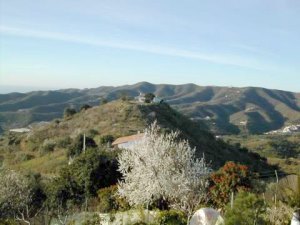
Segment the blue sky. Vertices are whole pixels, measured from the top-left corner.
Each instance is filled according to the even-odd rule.
[[[300,92],[300,0],[187,0],[183,1],[171,0],[30,0],[0,0],[0,86],[10,86],[10,90],[37,89],[54,89],[71,87],[82,88],[106,85],[116,85],[131,84],[142,81],[173,84],[194,83],[201,85],[236,86],[259,86]]]

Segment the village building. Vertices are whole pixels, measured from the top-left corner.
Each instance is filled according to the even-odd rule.
[[[144,136],[144,133],[139,133],[134,135],[126,136],[118,138],[112,143],[112,147],[116,147],[120,149],[130,149],[136,144],[142,140]]]
[[[146,99],[145,96],[145,94],[141,92],[140,92],[139,96],[135,97],[135,100],[141,103],[144,103]]]

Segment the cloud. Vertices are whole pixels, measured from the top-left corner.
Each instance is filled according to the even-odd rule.
[[[238,55],[213,54],[202,52],[186,50],[175,48],[165,47],[157,45],[153,45],[146,43],[134,43],[126,42],[118,40],[110,41],[106,40],[102,40],[98,38],[92,38],[80,36],[76,36],[69,34],[54,32],[43,31],[39,30],[25,29],[16,27],[4,26],[0,26],[0,33],[14,36],[36,38],[69,42],[89,45],[101,47],[105,47],[128,50],[168,56],[177,57],[187,58],[196,60],[205,61],[216,64],[235,66],[258,70],[269,70],[274,67],[269,66],[265,63],[263,64],[258,61],[254,59],[242,57]]]

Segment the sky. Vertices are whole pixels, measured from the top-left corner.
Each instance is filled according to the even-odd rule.
[[[160,0],[6,0],[0,0],[0,89],[0,93],[14,91],[25,91],[43,89],[76,88],[88,88],[106,85],[115,86],[136,83],[142,81],[157,83],[175,84],[194,83],[199,85],[234,86],[240,87],[255,86],[300,92],[300,0],[294,0]]]

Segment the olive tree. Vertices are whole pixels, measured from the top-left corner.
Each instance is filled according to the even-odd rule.
[[[36,208],[36,204],[34,204],[34,195],[32,185],[26,177],[16,172],[9,170],[1,170],[0,173],[0,218],[13,218],[18,221],[21,221],[25,223],[30,224],[30,219],[36,216],[41,210],[41,209]]]
[[[130,149],[123,149],[118,157],[119,165],[119,169],[123,176],[123,180],[118,182],[118,192],[121,197],[125,197],[131,206],[143,205],[148,205],[160,199],[162,199],[169,203],[169,207],[185,211],[190,217],[196,208],[206,197],[207,178],[211,170],[206,164],[204,158],[199,159],[195,157],[195,153],[196,149],[190,147],[188,141],[179,139],[179,132],[162,133],[160,128],[155,121],[145,130],[144,137],[139,141]]]

